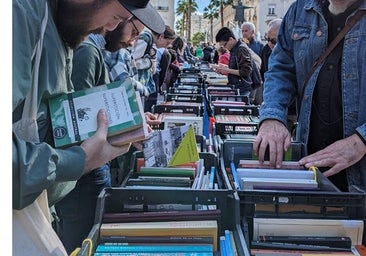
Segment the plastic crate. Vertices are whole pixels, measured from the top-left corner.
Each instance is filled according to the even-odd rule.
[[[351,192],[341,192],[323,175],[318,170],[319,190],[314,191],[272,190],[237,190],[240,200],[240,215],[242,228],[248,249],[249,248],[253,237],[253,218],[259,218],[301,219],[316,219],[365,220],[366,216],[366,198],[364,188],[353,187]],[[219,164],[222,171],[223,178],[229,188],[233,188],[231,172],[229,168],[231,161],[237,167],[240,159],[255,159],[252,153],[252,147],[253,145],[251,140],[229,139],[220,142],[218,149],[220,156]],[[291,161],[296,161],[306,154],[305,146],[300,143],[292,142],[290,150],[284,155],[284,160]],[[364,244],[366,240],[364,230],[363,238]],[[265,158],[268,161],[268,149]]]
[[[115,188],[107,188],[102,191],[98,197],[96,214],[95,219],[95,224],[91,230],[87,238],[93,243],[83,243],[81,249],[78,254],[80,256],[87,256],[90,250],[93,254],[99,239],[99,230],[102,223],[104,213],[111,213],[128,212],[131,207],[135,209],[137,208],[141,211],[147,211],[152,205],[156,208],[163,206],[168,208],[172,205],[178,205],[185,206],[191,209],[196,209],[196,205],[215,205],[216,209],[221,209],[221,218],[218,219],[218,224],[219,236],[224,234],[225,229],[233,230],[234,239],[236,247],[239,255],[249,255],[249,253],[240,224],[239,214],[239,199],[235,191],[223,190],[203,190],[199,191],[193,190],[162,190],[158,189],[154,190],[137,189]]]
[[[200,152],[199,155],[200,159],[203,159],[204,161],[205,172],[210,171],[211,167],[215,167],[216,171],[215,175],[214,182],[218,184],[218,188],[221,189],[228,189],[227,184],[224,179],[222,174],[221,169],[219,166],[218,158],[216,154],[211,152]],[[131,156],[131,169],[127,175],[126,175],[124,180],[121,185],[121,187],[125,187],[128,183],[128,179],[131,178],[135,178],[137,174],[136,175],[137,165],[137,158],[143,158],[143,152],[139,151],[135,151]],[[201,145],[205,143],[203,141]]]

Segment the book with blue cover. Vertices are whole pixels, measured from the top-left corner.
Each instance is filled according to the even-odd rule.
[[[96,252],[133,252],[159,253],[166,252],[175,252],[179,253],[184,252],[204,252],[213,253],[213,246],[208,244],[193,244],[189,245],[185,244],[165,245],[143,244],[145,245],[130,245],[97,245]]]
[[[87,89],[59,95],[49,99],[49,106],[51,118],[54,143],[56,147],[60,147],[80,143],[93,135],[97,128],[97,114],[100,109],[104,109],[108,117],[109,123],[108,134],[109,142],[113,145],[118,146],[142,140],[148,136],[148,132],[142,105],[141,98],[134,88],[130,78],[123,81],[118,81],[108,84],[102,85]]]

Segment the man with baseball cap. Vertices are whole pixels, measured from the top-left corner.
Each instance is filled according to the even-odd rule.
[[[13,211],[13,255],[68,255],[50,224],[38,222],[34,223],[24,222],[24,218],[31,212],[32,217],[41,220],[42,212],[38,206],[38,199],[44,189],[48,191],[48,202],[50,206],[64,197],[68,192],[74,188],[75,183],[80,177],[101,165],[128,151],[129,146],[117,147],[110,145],[106,139],[108,127],[108,119],[104,111],[100,110],[96,121],[98,129],[94,136],[77,145],[61,149],[54,147],[52,131],[47,104],[47,99],[54,95],[74,90],[70,77],[73,49],[77,47],[89,34],[93,32],[113,30],[120,22],[129,18],[133,15],[149,28],[154,31],[163,32],[165,28],[163,20],[150,4],[148,0],[107,0],[103,1],[95,0],[13,0],[12,5],[13,42],[12,81],[12,104],[13,134],[12,153],[13,181],[12,185]]]

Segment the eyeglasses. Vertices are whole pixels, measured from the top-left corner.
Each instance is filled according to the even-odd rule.
[[[270,42],[275,45],[277,42],[278,41],[274,38],[271,38],[265,37],[265,40],[269,42]]]
[[[136,25],[133,20],[132,18],[130,21],[133,26],[136,33],[136,36],[140,34],[141,31],[139,31]]]
[[[135,19],[137,19],[133,16],[129,17],[126,21],[126,22],[130,22],[132,25],[134,29],[134,31],[133,31],[135,35],[136,36],[137,36],[141,33],[134,22]]]

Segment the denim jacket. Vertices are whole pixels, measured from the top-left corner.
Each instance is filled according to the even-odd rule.
[[[304,89],[304,82],[314,62],[327,48],[327,25],[323,15],[321,1],[317,0],[297,0],[289,9],[285,16],[278,34],[278,40],[270,57],[268,71],[265,75],[264,91],[263,96],[264,102],[260,110],[260,121],[267,119],[277,119],[286,125],[287,107],[295,97],[300,99],[301,103],[297,131],[297,141],[307,144],[309,135],[309,127],[311,106],[314,88],[321,66],[318,67]],[[341,91],[344,117],[344,137],[349,137],[357,131],[366,141],[366,49],[365,45],[366,37],[366,14],[361,19],[345,36],[342,61]],[[366,157],[363,157],[360,161],[348,169],[348,176],[350,185],[357,185],[366,186]],[[366,0],[363,0],[360,9],[366,10]]]

